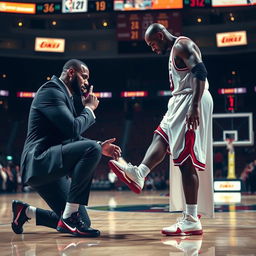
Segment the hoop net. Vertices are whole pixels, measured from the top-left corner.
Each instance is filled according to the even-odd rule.
[[[233,145],[234,139],[231,139],[229,138],[225,140],[226,144],[226,149],[231,153],[235,152],[234,151],[234,143]]]

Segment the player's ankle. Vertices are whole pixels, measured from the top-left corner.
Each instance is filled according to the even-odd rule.
[[[186,214],[188,214],[194,217],[195,218],[197,218],[197,204],[186,204],[186,211],[185,209]]]
[[[150,173],[150,169],[144,164],[140,164],[138,167],[140,175],[142,175],[140,176],[144,178]]]
[[[79,208],[79,204],[71,203],[67,202],[65,208],[65,209],[63,213],[63,217],[64,219],[68,218],[73,214],[71,213],[77,212]]]
[[[36,217],[36,207],[30,206],[28,206],[25,211],[26,216],[31,219]]]

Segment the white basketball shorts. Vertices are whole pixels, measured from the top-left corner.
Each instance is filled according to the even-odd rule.
[[[193,164],[197,169],[201,170],[205,169],[207,145],[212,138],[209,134],[211,122],[212,117],[213,105],[212,97],[208,90],[204,90],[199,107],[200,114],[199,121],[199,127],[195,130],[188,129],[186,122],[186,116],[191,105],[192,98],[192,94],[181,94],[171,97],[168,104],[168,109],[159,126],[154,132],[160,135],[169,146],[169,150],[172,155],[174,165],[179,166],[183,164],[189,157]]]

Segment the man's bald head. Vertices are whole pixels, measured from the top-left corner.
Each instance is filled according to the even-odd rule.
[[[149,38],[155,35],[156,33],[161,32],[166,33],[167,31],[165,27],[161,24],[157,23],[154,23],[150,25],[147,29],[145,33],[145,39],[148,38]]]
[[[155,52],[158,54],[165,54],[170,46],[170,45],[172,42],[172,36],[162,24],[156,23],[152,23],[147,29],[145,33],[145,40],[148,46],[150,46],[153,52]]]

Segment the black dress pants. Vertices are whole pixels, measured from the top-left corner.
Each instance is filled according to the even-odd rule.
[[[42,179],[41,185],[34,186],[30,184],[45,201],[53,211],[37,208],[36,215],[36,224],[54,228],[55,229],[67,202],[80,204],[79,211],[82,218],[85,223],[90,226],[90,220],[88,215],[84,206],[88,204],[90,189],[94,171],[101,157],[101,146],[93,140],[82,140],[67,144],[62,146],[63,167],[51,173],[47,179]],[[37,180],[35,184],[40,184]],[[67,177],[70,176],[71,180]]]

